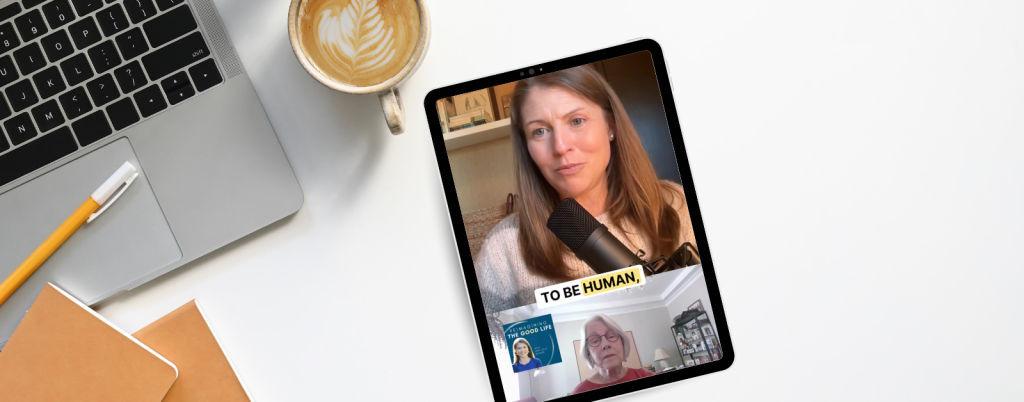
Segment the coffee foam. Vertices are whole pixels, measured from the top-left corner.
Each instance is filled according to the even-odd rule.
[[[299,14],[299,42],[306,57],[321,74],[339,83],[359,87],[365,87],[379,84],[398,74],[409,62],[418,44],[420,33],[419,9],[414,0],[308,0],[302,4]]]

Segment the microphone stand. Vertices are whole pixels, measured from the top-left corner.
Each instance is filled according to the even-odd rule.
[[[653,260],[649,261],[643,258],[646,253],[642,250],[638,250],[636,254],[639,259],[644,262],[643,267],[646,275],[651,276],[662,272],[666,272],[686,266],[700,264],[700,259],[699,254],[695,246],[689,242],[685,242],[668,258],[663,254]],[[664,262],[659,267],[658,262]]]

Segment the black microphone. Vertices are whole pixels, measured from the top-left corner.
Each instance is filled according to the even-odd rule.
[[[570,198],[561,202],[552,213],[547,222],[547,226],[578,258],[586,263],[597,273],[603,273],[637,265],[644,265],[643,261],[633,253],[577,202]]]

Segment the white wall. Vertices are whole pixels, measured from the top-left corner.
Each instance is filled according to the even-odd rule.
[[[654,364],[654,351],[658,348],[664,348],[669,354],[668,364],[677,366],[682,364],[682,359],[675,346],[670,328],[671,320],[665,306],[610,316],[626,331],[632,331],[638,351],[632,353],[637,353],[642,365]],[[584,320],[557,322],[557,316],[554,324],[562,359],[562,363],[544,367],[543,372],[530,378],[532,394],[539,401],[568,394],[581,382],[577,365],[573,341],[580,339],[581,328]]]

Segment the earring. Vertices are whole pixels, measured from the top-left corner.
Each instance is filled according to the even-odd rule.
[[[610,140],[614,140],[615,136],[616,135],[612,134],[610,136]]]

